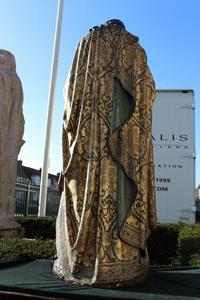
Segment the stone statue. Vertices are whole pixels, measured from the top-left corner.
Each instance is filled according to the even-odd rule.
[[[0,50],[0,237],[4,237],[15,236],[17,233],[17,228],[20,226],[14,221],[15,207],[15,187],[16,177],[17,159],[20,149],[23,144],[22,138],[24,130],[24,120],[22,108],[23,100],[23,93],[20,80],[16,73],[15,57],[9,52],[4,50]]]
[[[73,62],[64,91],[65,95],[65,107],[63,129],[63,174],[64,178],[63,189],[57,221],[56,233],[57,259],[54,264],[53,272],[60,278],[64,279],[68,284],[79,284],[106,287],[116,287],[133,286],[142,282],[147,274],[149,262],[146,242],[148,238],[151,227],[156,222],[153,157],[151,126],[151,115],[152,107],[155,97],[155,88],[151,73],[148,67],[146,54],[140,45],[137,37],[126,31],[122,22],[118,20],[112,20],[103,25],[94,27],[85,38],[80,41]]]

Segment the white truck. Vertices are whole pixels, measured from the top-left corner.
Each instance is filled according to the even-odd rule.
[[[153,136],[156,186],[157,206],[157,220],[161,223],[174,223],[178,221],[188,223],[195,223],[195,115],[194,94],[193,90],[156,90],[156,99],[153,108],[153,126],[152,130]]]

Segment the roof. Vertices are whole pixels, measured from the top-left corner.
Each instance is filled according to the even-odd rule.
[[[31,180],[32,175],[33,176],[37,176],[41,177],[41,168],[39,169],[40,170],[25,166],[22,165],[22,161],[17,161],[17,176],[20,177]],[[52,179],[54,181],[58,182],[59,177],[59,173],[56,175],[48,173],[48,178]]]

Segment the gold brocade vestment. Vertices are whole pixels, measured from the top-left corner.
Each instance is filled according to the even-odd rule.
[[[124,286],[128,284],[134,285],[142,281],[146,275],[149,263],[146,243],[151,225],[155,223],[155,202],[153,161],[151,127],[151,112],[155,94],[154,83],[148,67],[145,53],[138,43],[138,38],[119,26],[112,25],[96,27],[84,38],[79,43],[65,89],[65,107],[63,135],[64,189],[62,193],[60,206],[57,221],[56,238],[57,252],[58,257],[54,264],[54,272],[69,283],[108,286]],[[124,115],[120,114],[124,109]]]

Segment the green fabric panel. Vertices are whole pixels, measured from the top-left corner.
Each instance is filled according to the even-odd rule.
[[[125,91],[117,79],[115,79],[114,93],[113,102],[113,111],[111,129],[111,134],[114,132],[126,122],[132,114],[134,110],[134,100],[130,94]],[[125,173],[122,167],[118,164],[118,179],[117,177],[118,185],[118,192],[117,190],[118,198],[118,229],[120,229],[124,221],[126,215],[128,211],[132,204],[133,200],[135,197],[137,192],[135,186],[129,177]]]
[[[0,264],[0,291],[11,291],[15,292],[28,293],[35,295],[43,295],[45,296],[72,299],[117,299],[162,300],[166,299],[181,300],[189,300],[200,299],[200,268],[164,268],[160,267],[150,268],[149,275],[144,285],[135,288],[113,289],[93,288],[85,286],[69,286],[64,282],[55,278],[52,272],[52,268],[53,262],[48,260],[38,259],[37,260],[6,264]],[[1,292],[0,293],[0,300],[1,296]]]

